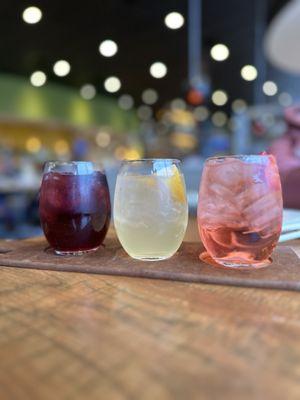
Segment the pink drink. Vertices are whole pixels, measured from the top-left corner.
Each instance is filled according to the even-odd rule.
[[[234,156],[210,158],[206,161],[200,188],[198,210],[198,225],[201,238],[208,253],[216,262],[229,267],[259,267],[269,264],[268,260],[279,239],[282,223],[282,197],[280,180],[275,159],[272,155],[257,155],[253,156]]]

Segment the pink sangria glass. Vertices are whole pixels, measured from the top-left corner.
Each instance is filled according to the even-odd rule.
[[[211,157],[205,163],[200,187],[197,217],[200,236],[209,256],[217,263],[226,267],[237,268],[259,268],[270,264],[270,256],[278,241],[282,225],[282,196],[280,179],[275,158],[271,155],[242,155],[238,156]],[[205,259],[203,254],[201,259]]]
[[[110,201],[108,185],[104,171],[101,166],[91,162],[77,162],[48,162],[45,167],[40,193],[39,211],[41,224],[46,238],[51,246],[58,255],[80,255],[87,252],[96,250],[102,243],[106,235],[109,226],[110,218]]]

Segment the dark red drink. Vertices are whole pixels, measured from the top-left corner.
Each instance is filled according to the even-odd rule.
[[[41,224],[45,235],[49,243],[58,254],[77,254],[96,249],[100,246],[106,235],[109,226],[110,218],[110,202],[108,186],[105,174],[99,171],[92,171],[86,174],[67,172],[55,172],[55,170],[44,174],[40,194],[40,203],[39,208]]]

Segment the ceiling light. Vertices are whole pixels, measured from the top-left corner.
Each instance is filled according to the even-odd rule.
[[[132,96],[131,96],[127,94],[123,94],[118,100],[118,104],[120,108],[124,110],[128,110],[132,108],[134,104],[134,100],[133,100]]]
[[[142,95],[142,99],[145,104],[151,105],[155,103],[158,99],[158,95],[156,91],[153,89],[147,89],[143,91]]]
[[[282,92],[278,97],[278,101],[281,106],[286,107],[291,106],[293,101],[292,97],[289,93],[285,92]]]
[[[159,79],[164,77],[167,73],[167,68],[165,64],[161,62],[156,62],[151,65],[149,70],[151,75],[155,78]]]
[[[241,70],[241,75],[244,80],[248,81],[252,81],[256,79],[257,77],[257,69],[252,65],[245,65]]]
[[[229,50],[227,46],[223,44],[216,44],[211,48],[210,53],[211,57],[216,61],[222,61],[226,60],[229,56]]]
[[[272,96],[276,94],[278,90],[276,83],[272,81],[266,81],[263,85],[263,92],[268,96]]]
[[[94,86],[90,84],[86,84],[82,86],[80,90],[80,95],[86,100],[90,100],[94,98],[96,94],[96,90]]]
[[[119,79],[120,78],[118,78],[114,76],[110,76],[112,77],[108,77],[104,82],[104,86],[105,90],[111,93],[114,93],[118,91],[121,87],[121,83]]]
[[[215,126],[219,127],[223,127],[226,124],[227,120],[227,116],[224,112],[220,111],[216,111],[212,116],[212,122]]]
[[[31,74],[30,79],[31,84],[36,87],[40,87],[44,85],[46,82],[47,78],[45,73],[41,71],[36,71]]]
[[[69,74],[71,67],[68,61],[64,60],[60,60],[54,63],[53,70],[56,75],[60,77],[63,77]]]
[[[23,12],[22,17],[24,21],[25,22],[29,24],[35,24],[39,22],[41,20],[42,16],[42,12],[38,7],[33,6],[26,8]]]
[[[207,108],[208,107],[203,106],[199,106],[194,109],[194,115],[196,120],[202,122],[206,120],[209,116],[209,112]]]
[[[221,106],[225,105],[228,99],[228,97],[225,91],[221,90],[216,90],[212,95],[212,101],[215,105],[220,106]]]
[[[105,57],[110,57],[114,56],[117,52],[118,51],[118,47],[116,43],[112,40],[105,40],[100,44],[99,49],[100,54],[104,56]]]
[[[231,106],[233,111],[238,114],[240,114],[246,111],[247,107],[247,103],[242,99],[237,99],[233,101]]]
[[[166,26],[171,29],[177,29],[181,28],[184,24],[184,19],[183,15],[177,12],[172,12],[168,14],[167,14],[164,21]]]

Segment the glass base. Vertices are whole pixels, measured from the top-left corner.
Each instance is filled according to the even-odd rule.
[[[213,258],[205,251],[199,255],[200,260],[201,260],[206,263],[215,267],[219,267],[227,269],[236,269],[241,270],[248,269],[258,269],[263,268],[268,266],[272,263],[272,259],[270,258],[267,259],[262,261],[254,262],[256,261],[250,262],[242,262],[235,260],[227,260],[215,258]]]
[[[94,252],[99,249],[100,246],[98,246],[98,247],[90,249],[85,250],[71,251],[62,251],[54,249],[54,251],[57,255],[64,256],[79,256],[90,253]]]
[[[142,256],[134,256],[130,255],[132,258],[137,260],[149,262],[153,262],[166,260],[172,257],[173,255],[172,253],[171,255],[161,256],[154,257]]]

